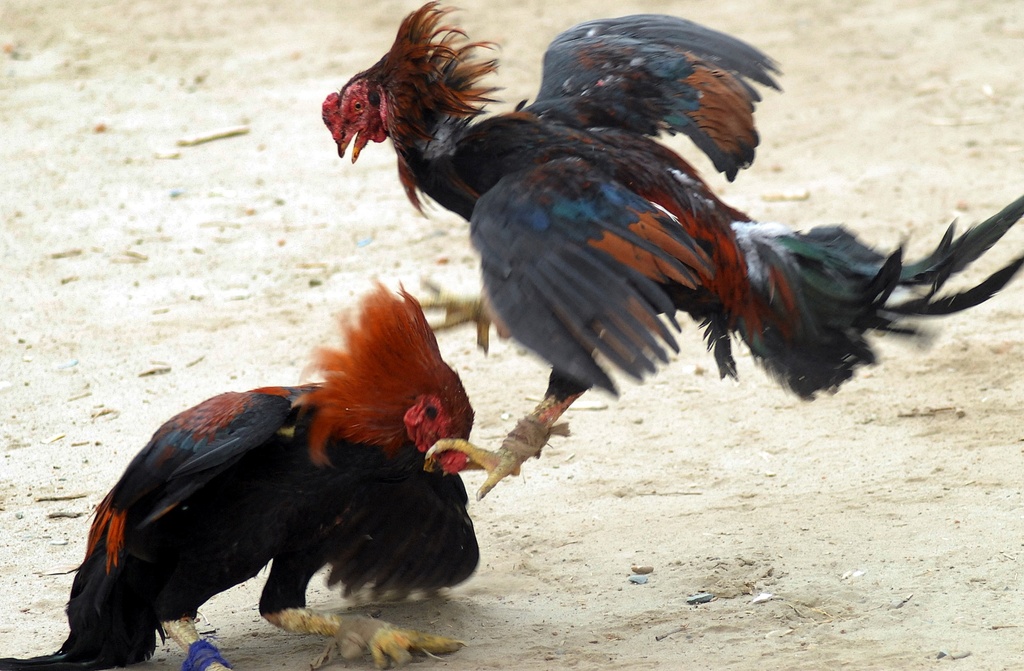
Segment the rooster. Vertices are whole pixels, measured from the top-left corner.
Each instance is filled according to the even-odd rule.
[[[876,357],[867,336],[872,331],[916,334],[907,318],[950,314],[983,303],[1008,282],[1024,261],[1017,259],[976,286],[953,295],[937,295],[948,279],[982,255],[1024,214],[1024,197],[957,238],[952,225],[931,255],[906,263],[900,248],[883,254],[839,225],[798,232],[780,224],[763,224],[721,201],[683,158],[655,139],[661,132],[687,134],[729,180],[752,161],[758,141],[752,114],[760,96],[755,85],[777,89],[775,63],[755,48],[721,33],[672,16],[640,15],[584,22],[558,35],[545,52],[541,86],[535,100],[508,113],[479,118],[494,90],[480,84],[498,65],[476,54],[488,44],[470,42],[459,29],[442,24],[448,9],[430,2],[404,19],[389,53],[324,100],[321,113],[342,158],[351,143],[353,163],[367,143],[391,139],[398,158],[398,175],[412,204],[421,210],[421,193],[469,221],[471,240],[482,259],[483,294],[475,311],[553,365],[547,391],[537,408],[518,423],[495,453],[459,440],[443,440],[427,457],[460,450],[490,473],[477,495],[482,496],[545,445],[560,416],[585,391],[595,386],[615,393],[607,363],[639,380],[669,358],[665,349],[678,350],[671,328],[679,310],[701,323],[722,377],[737,375],[730,343],[738,336],[761,365],[786,388],[808,400],[821,391],[833,391]]]
[[[331,565],[330,584],[342,583],[347,594],[363,588],[394,594],[441,588],[462,582],[475,571],[479,554],[464,487],[459,476],[424,472],[424,452],[440,438],[468,438],[474,415],[458,375],[442,361],[436,340],[417,302],[405,292],[399,297],[380,287],[364,300],[358,322],[346,324],[346,350],[321,349],[315,363],[325,382],[297,387],[270,387],[216,396],[172,418],[157,431],[98,507],[88,538],[87,554],[74,579],[67,611],[71,633],[58,653],[29,659],[0,659],[4,671],[98,669],[143,662],[154,652],[156,634],[172,638],[187,653],[183,671],[231,668],[215,647],[197,634],[194,622],[199,606],[212,596],[252,577],[273,560],[259,603],[262,616],[284,630],[332,636],[346,658],[371,652],[379,668],[409,660],[411,651],[452,652],[462,646],[458,641],[397,628],[367,617],[321,613],[306,608],[305,589],[317,569]],[[464,455],[452,453],[449,471],[463,467]]]

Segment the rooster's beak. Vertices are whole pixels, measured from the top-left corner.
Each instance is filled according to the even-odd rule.
[[[333,135],[338,149],[338,154],[339,158],[344,158],[348,146],[351,140],[351,136],[346,136],[346,133],[341,132]]]
[[[353,144],[351,160],[354,165],[359,155],[370,139],[363,136],[362,132],[355,134],[355,140]]]

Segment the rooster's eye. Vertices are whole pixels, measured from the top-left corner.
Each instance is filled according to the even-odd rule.
[[[436,407],[432,405],[428,405],[425,409],[425,413],[428,419],[432,420],[436,419],[438,415],[438,411]]]
[[[362,102],[356,101],[353,106],[354,110],[357,112],[361,112],[363,107],[363,106]]]

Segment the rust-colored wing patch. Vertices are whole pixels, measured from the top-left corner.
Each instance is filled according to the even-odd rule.
[[[665,230],[665,225],[678,225],[673,222],[666,224],[664,218],[652,212],[638,213],[638,221],[628,226],[628,230],[657,249],[657,252],[625,239],[613,231],[606,231],[598,238],[588,241],[590,245],[603,251],[619,262],[631,267],[656,282],[673,282],[694,290],[702,284],[700,274],[708,275],[711,271],[710,261],[704,253],[698,248],[685,245]],[[664,255],[677,259],[682,265],[666,263]]]

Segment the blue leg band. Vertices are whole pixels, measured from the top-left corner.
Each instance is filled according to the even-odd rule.
[[[182,671],[205,671],[213,663],[219,663],[229,669],[233,667],[221,655],[218,649],[208,641],[202,639],[192,643],[189,647],[188,654],[181,667]]]

